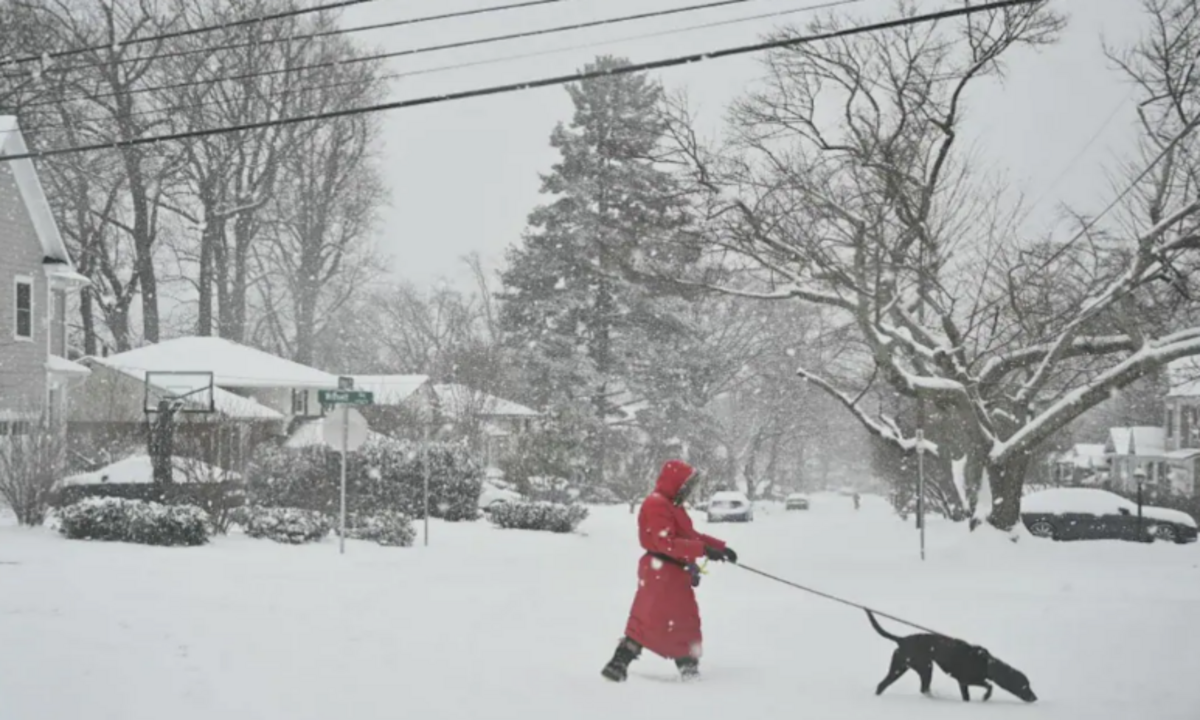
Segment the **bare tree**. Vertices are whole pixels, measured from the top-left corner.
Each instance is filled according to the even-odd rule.
[[[174,30],[180,18],[179,5],[168,0],[101,0],[85,5],[65,0],[46,0],[47,10],[62,46],[81,50],[62,68],[56,101],[63,110],[70,108],[69,118],[78,128],[70,137],[96,142],[127,142],[159,133],[170,127],[170,119],[149,111],[159,107],[160,97],[142,90],[162,77],[164,65],[157,56],[165,50],[166,40],[130,44],[133,39]],[[124,176],[121,212],[106,216],[106,221],[128,235],[133,251],[133,268],[141,301],[142,336],[149,342],[157,342],[160,335],[159,286],[155,254],[158,243],[162,202],[182,167],[179,148],[169,143],[146,146],[123,146],[114,151]]]
[[[705,193],[712,222],[705,243],[713,273],[687,281],[762,299],[796,300],[828,308],[852,324],[866,371],[854,388],[806,368],[799,373],[847,408],[870,432],[910,452],[917,443],[890,415],[870,412],[861,401],[879,379],[889,391],[922,402],[951,418],[933,450],[953,460],[965,458],[969,485],[991,487],[994,505],[984,510],[993,526],[1011,529],[1019,519],[1020,496],[1031,452],[1039,443],[1118,389],[1174,359],[1200,353],[1200,327],[1151,335],[1138,330],[1123,303],[1163,271],[1164,260],[1193,244],[1192,221],[1200,202],[1191,198],[1121,241],[1130,260],[1114,274],[1104,253],[1073,254],[1075,242],[1037,263],[1014,237],[1001,193],[983,186],[957,147],[967,88],[1000,70],[1003,55],[1020,46],[1038,46],[1052,41],[1064,22],[1041,4],[982,12],[962,19],[795,46],[769,55],[767,87],[738,105],[735,116],[735,139],[719,158],[702,148],[683,116],[676,118],[675,134],[698,189]],[[1069,287],[1057,297],[1030,296],[1021,281],[1050,273],[1055,262],[1082,258],[1078,296]],[[752,291],[721,281],[734,269],[759,281]]]
[[[95,356],[106,350],[124,351],[133,347],[134,329],[131,324],[131,311],[139,293],[139,276],[135,269],[134,251],[128,237],[118,225],[126,183],[119,158],[112,153],[101,152],[92,154],[71,154],[56,156],[43,164],[42,177],[48,188],[48,197],[59,227],[80,272],[93,282],[82,291],[79,302],[80,327],[84,354]],[[51,144],[73,144],[81,141],[81,135],[67,121],[62,127],[38,133],[38,139]],[[69,117],[69,110],[62,108],[62,117]]]
[[[19,524],[30,526],[41,525],[49,508],[53,491],[66,467],[66,443],[62,428],[36,421],[29,423],[28,433],[0,436],[0,497],[14,512]]]
[[[369,115],[354,115],[312,126],[310,130],[292,139],[280,169],[280,178],[272,201],[268,248],[260,256],[265,279],[260,286],[264,328],[270,344],[300,362],[310,362],[323,325],[373,279],[379,267],[370,240],[386,192],[372,153],[379,138],[378,122]],[[318,112],[370,104],[384,92],[377,63],[354,61],[357,51],[339,37],[321,43],[320,54],[348,61],[328,73],[340,81],[306,94],[297,104],[297,111]]]
[[[185,140],[187,185],[172,206],[199,233],[199,239],[189,238],[176,245],[186,281],[194,287],[198,305],[195,328],[200,335],[217,334],[236,341],[246,340],[259,248],[266,237],[267,210],[286,157],[304,137],[316,131],[315,126],[284,125],[255,128]],[[168,95],[180,131],[211,127],[238,127],[295,114],[306,93],[316,92],[328,71],[297,69],[325,60],[313,47],[320,41],[302,36],[335,28],[335,17],[322,14],[310,23],[296,18],[251,25],[224,33],[229,49],[214,53],[205,51],[213,42],[211,33],[189,37],[183,52],[190,53],[173,67],[178,81]],[[186,7],[183,21],[187,27],[209,27],[248,14],[269,14],[291,6],[287,0],[257,0],[253,3],[215,4],[206,0],[181,0]]]

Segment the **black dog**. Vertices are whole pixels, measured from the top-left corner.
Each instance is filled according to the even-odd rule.
[[[983,700],[989,700],[993,691],[992,682],[1025,702],[1035,702],[1037,697],[1032,690],[1028,679],[1023,673],[994,657],[984,648],[956,639],[929,633],[916,634],[903,637],[892,635],[882,628],[872,613],[867,611],[868,618],[878,634],[897,643],[888,674],[877,686],[876,695],[881,694],[911,668],[920,676],[922,694],[929,695],[934,662],[944,672],[958,682],[963,700],[970,702],[969,688],[973,686],[986,688]]]

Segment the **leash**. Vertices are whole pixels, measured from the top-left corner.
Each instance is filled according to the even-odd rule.
[[[735,566],[749,572],[810,594],[847,606],[861,610],[868,611],[875,615],[924,632],[949,638],[953,637],[924,626],[837,596],[797,583],[788,580],[744,564],[735,563]]]

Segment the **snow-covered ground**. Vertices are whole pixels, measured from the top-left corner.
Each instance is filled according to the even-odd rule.
[[[336,719],[554,720],[792,718],[835,720],[1022,717],[1052,720],[1196,720],[1200,709],[1200,547],[1097,542],[1058,544],[1026,537],[1019,544],[930,523],[928,562],[917,560],[917,534],[868,496],[856,514],[848,497],[816,496],[808,513],[761,507],[753,524],[699,526],[730,541],[745,563],[977,642],[1028,673],[1042,702],[1027,706],[998,690],[991,703],[962,704],[952,681],[936,673],[933,701],[920,696],[912,673],[879,698],[872,690],[885,673],[893,645],[872,632],[863,614],[731,567],[712,567],[700,590],[706,633],[702,682],[678,684],[672,664],[644,656],[625,685],[608,684],[598,675],[621,632],[635,585],[636,550],[632,516],[620,508],[597,508],[575,536],[497,530],[487,523],[433,526],[430,548],[388,549],[352,541],[341,557],[335,541],[295,548],[233,535],[196,550],[66,541],[48,532],[0,527],[0,720],[327,720]]]

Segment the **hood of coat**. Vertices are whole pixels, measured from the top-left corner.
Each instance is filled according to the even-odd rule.
[[[670,460],[664,464],[655,486],[655,491],[673,501],[677,499],[682,489],[696,474],[695,469],[687,463],[681,460]]]

